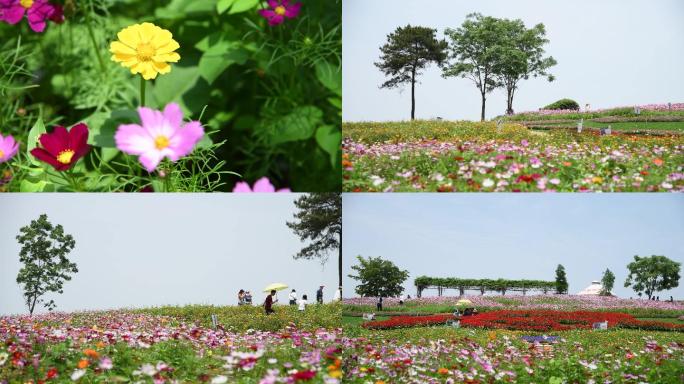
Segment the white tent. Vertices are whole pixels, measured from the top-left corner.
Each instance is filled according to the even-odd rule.
[[[600,281],[592,281],[590,285],[583,290],[578,293],[578,295],[600,295],[602,289],[602,285]]]

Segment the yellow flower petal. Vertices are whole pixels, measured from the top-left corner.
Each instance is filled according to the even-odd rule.
[[[180,47],[178,43],[174,40],[170,40],[168,43],[162,46],[157,46],[157,54],[171,53]]]
[[[180,55],[174,52],[170,53],[164,54],[159,54],[153,57],[154,62],[178,62],[180,59]]]
[[[152,42],[156,34],[158,34],[162,29],[151,23],[145,22],[140,25],[140,33],[142,41],[146,43]]]
[[[138,25],[134,25],[121,30],[117,35],[120,42],[134,49],[140,42],[140,35],[138,31]]]
[[[136,50],[118,41],[115,41],[110,44],[110,52],[117,54],[122,54],[135,55],[137,54]]]
[[[168,44],[172,41],[172,35],[170,31],[162,29],[160,29],[160,30],[156,32],[151,41],[151,43],[156,47],[154,48],[159,48],[167,45]]]
[[[161,74],[165,74],[170,72],[171,70],[171,68],[169,64],[162,62],[154,62],[154,69],[160,73]]]

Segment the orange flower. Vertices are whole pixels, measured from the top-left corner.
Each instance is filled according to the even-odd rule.
[[[571,166],[572,164],[571,162],[565,161],[562,163],[564,166]]]
[[[351,168],[353,165],[354,164],[350,161],[345,159],[343,160],[342,161],[342,166],[345,168]]]
[[[94,359],[97,359],[99,356],[98,352],[92,349],[85,349],[83,353],[87,356]]]
[[[663,160],[659,158],[655,158],[653,161],[654,164],[658,166],[662,166],[664,162]]]
[[[438,372],[438,374],[442,375],[446,375],[450,372],[449,371],[447,368],[441,367],[443,368],[439,368],[437,372]]]
[[[96,345],[96,347],[102,349],[100,348],[104,348],[105,344],[101,341],[99,341]]]
[[[89,365],[89,361],[85,359],[83,359],[78,362],[77,367],[80,369],[84,369],[88,367]]]

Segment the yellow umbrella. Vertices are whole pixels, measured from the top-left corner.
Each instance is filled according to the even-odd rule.
[[[273,290],[279,291],[282,290],[286,289],[289,287],[285,284],[281,283],[273,283],[264,288],[263,292],[269,292]]]
[[[466,299],[462,299],[457,301],[457,305],[472,304],[472,302],[470,300]]]

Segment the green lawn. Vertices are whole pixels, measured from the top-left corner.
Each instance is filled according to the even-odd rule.
[[[607,128],[609,124],[613,129],[623,131],[648,130],[677,131],[684,131],[684,122],[627,122],[605,123],[590,121],[585,121],[583,126],[590,128]],[[542,121],[534,122],[534,125],[540,125],[552,127],[553,126],[559,126],[566,127],[575,124],[561,123],[545,123]]]

